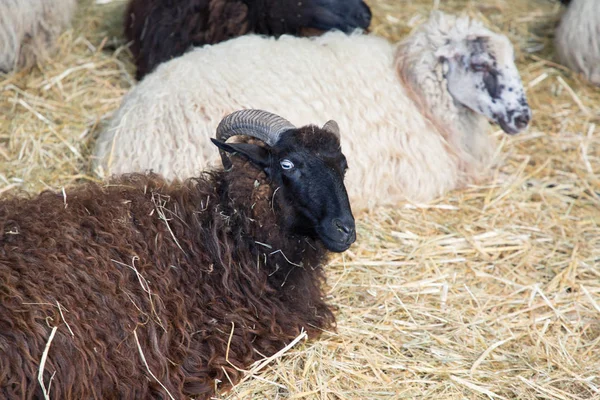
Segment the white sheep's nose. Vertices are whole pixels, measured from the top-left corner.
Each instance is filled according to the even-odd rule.
[[[531,117],[529,112],[525,112],[525,113],[519,115],[514,118],[514,123],[515,127],[519,130],[522,130],[526,128],[529,123]]]

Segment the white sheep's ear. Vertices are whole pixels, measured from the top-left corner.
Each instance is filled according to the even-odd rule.
[[[339,126],[336,121],[332,120],[328,120],[323,126],[322,129],[327,131],[333,134],[339,139],[340,137],[340,130]]]
[[[438,60],[448,60],[452,59],[457,56],[458,52],[456,46],[452,44],[448,44],[444,46],[443,46],[436,51],[435,55]]]
[[[469,42],[478,42],[485,43],[490,40],[490,36],[485,34],[469,34],[468,36],[467,34],[466,40]]]
[[[446,17],[445,13],[439,10],[432,10],[429,15],[429,21],[433,23],[437,23],[439,25],[441,21]]]

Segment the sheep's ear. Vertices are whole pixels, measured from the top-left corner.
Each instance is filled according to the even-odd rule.
[[[266,170],[270,165],[270,159],[271,155],[268,149],[257,145],[245,143],[227,143],[211,138],[211,141],[220,149],[225,152],[235,155],[242,155],[257,166],[266,171]]]
[[[435,53],[436,58],[440,60],[450,60],[457,56],[458,52],[456,45],[452,43],[449,43],[439,48]]]
[[[340,130],[339,126],[336,121],[332,120],[329,120],[324,124],[322,129],[327,131],[335,135],[338,139],[339,141],[340,137]]]
[[[467,36],[467,41],[471,43],[472,43],[484,44],[490,41],[490,36],[486,34],[471,34]]]

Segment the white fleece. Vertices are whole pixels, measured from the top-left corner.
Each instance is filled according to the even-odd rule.
[[[555,43],[558,57],[563,64],[576,71],[584,74],[593,83],[600,85],[600,0],[572,0],[567,10],[563,16],[556,32]]]

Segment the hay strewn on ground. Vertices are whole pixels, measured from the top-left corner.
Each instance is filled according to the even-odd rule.
[[[374,15],[373,31],[395,40],[405,35],[434,8],[465,12],[485,20],[491,28],[507,33],[513,41],[534,116],[530,130],[513,138],[496,131],[505,160],[486,185],[453,192],[429,206],[401,204],[395,209],[381,209],[359,217],[359,242],[347,253],[332,260],[329,267],[330,301],[338,306],[338,333],[326,333],[319,342],[299,343],[224,397],[234,399],[392,399],[415,398],[448,399],[600,399],[600,90],[553,61],[552,34],[561,11],[557,1],[545,0],[448,0],[370,0]],[[81,7],[73,29],[61,36],[59,54],[32,71],[0,76],[0,193],[18,190],[34,192],[44,188],[60,188],[80,180],[93,179],[88,162],[93,136],[133,83],[131,59],[119,35],[122,1],[100,6],[87,2]]]

